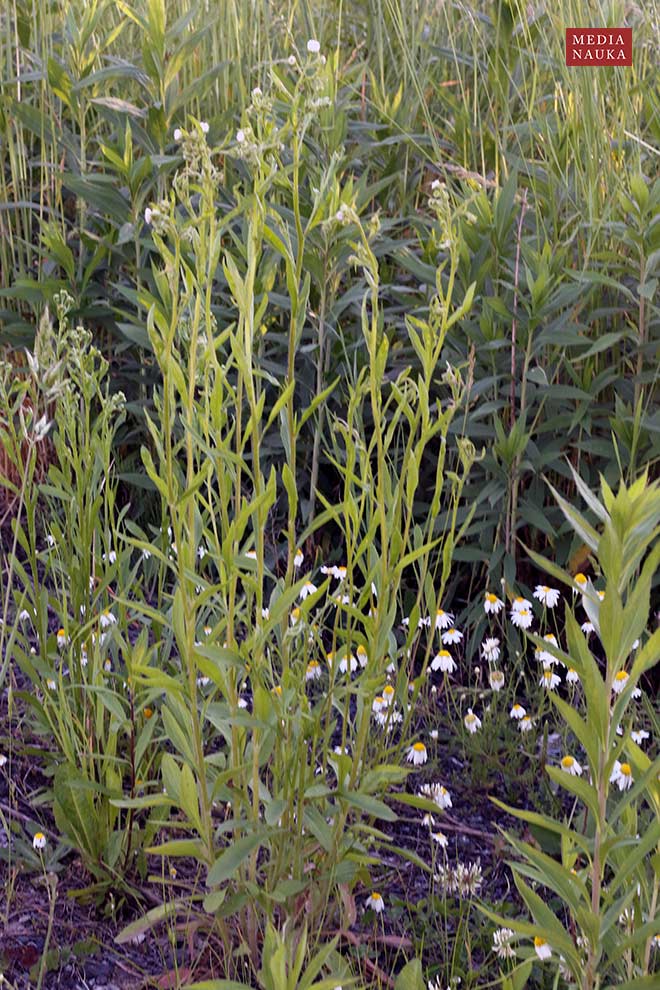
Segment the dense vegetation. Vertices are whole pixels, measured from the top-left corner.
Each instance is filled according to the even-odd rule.
[[[4,883],[0,964],[11,986],[83,986],[114,939],[114,984],[214,988],[454,987],[653,987],[658,975],[659,816],[656,599],[660,525],[658,376],[660,239],[656,3],[387,0],[340,1],[14,0],[0,15],[0,504],[3,536],[1,594],[0,866]],[[633,68],[571,69],[564,65],[563,28],[584,23],[633,26]],[[34,910],[30,926],[10,920]]]

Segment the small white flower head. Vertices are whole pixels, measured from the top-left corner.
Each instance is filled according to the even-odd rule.
[[[427,762],[428,755],[424,743],[417,741],[409,749],[406,758],[408,762],[412,762],[414,766],[422,765]]]
[[[614,677],[612,685],[612,691],[616,694],[620,694],[625,688],[629,679],[629,674],[624,670],[620,670]]]
[[[452,807],[452,802],[450,793],[443,785],[438,782],[423,784],[418,791],[418,795],[432,800],[437,806],[441,810]]]
[[[430,664],[432,670],[435,671],[440,670],[446,673],[452,673],[456,668],[456,664],[448,650],[443,649],[436,654]]]
[[[295,626],[300,620],[302,614],[300,608],[294,607],[290,614],[290,625]]]
[[[452,627],[454,617],[452,613],[446,612],[443,609],[439,608],[436,613],[435,622],[435,630],[441,631]]]
[[[355,673],[358,667],[358,662],[355,656],[351,653],[347,651],[342,656],[339,663],[339,669],[341,673],[345,673],[349,671],[349,668],[351,674]]]
[[[438,730],[436,729],[432,729],[434,730],[430,730],[429,735],[430,739],[434,741],[437,741],[439,734]]]
[[[446,836],[442,832],[438,831],[439,832],[433,832],[432,835],[433,841],[439,845],[442,849],[446,849],[448,845],[448,841]]]
[[[474,734],[481,728],[482,722],[474,713],[470,707],[464,719],[464,723],[465,727],[470,734]]]
[[[649,733],[645,730],[631,730],[631,738],[637,745],[641,745],[644,741],[649,738]]]
[[[319,661],[315,660],[311,660],[307,666],[305,677],[306,681],[315,680],[320,679],[322,673]]]
[[[533,721],[532,717],[528,715],[524,715],[519,721],[519,728],[521,732],[530,732],[533,728]]]
[[[584,592],[588,585],[588,578],[582,572],[578,572],[573,578],[574,582],[579,586],[580,591]],[[574,595],[576,592],[574,588]]]
[[[50,549],[54,548],[56,544],[56,541],[53,535],[49,533],[50,534],[47,534],[45,538],[47,544]]]
[[[394,687],[390,684],[386,684],[382,691],[382,696],[387,706],[395,701],[395,691]]]
[[[18,615],[18,620],[22,623],[30,620],[30,613],[26,609],[22,609]]]
[[[294,556],[294,567],[297,569],[301,567],[304,561],[304,555],[302,549],[298,548]]]
[[[236,140],[238,144],[243,144],[246,140],[246,135],[244,129],[239,129],[236,134]]]
[[[588,636],[595,632],[595,628],[593,623],[587,620],[581,624],[581,629],[584,634]]]
[[[47,841],[45,835],[39,831],[33,836],[33,849],[40,851],[46,848]]]
[[[510,711],[510,718],[514,720],[519,720],[523,719],[526,715],[526,711],[524,707],[518,703],[514,703]]]
[[[56,639],[57,645],[59,649],[63,649],[66,645],[68,641],[68,638],[64,629],[65,628],[60,628],[57,633]]]
[[[111,564],[115,564],[117,557],[116,551],[110,550],[106,555],[105,552],[102,556],[103,561],[107,561]]]
[[[153,220],[154,212],[150,207],[146,207],[144,213],[144,220],[147,225],[151,225]],[[52,546],[54,544],[49,544]],[[54,543],[54,539],[53,542]]]
[[[378,891],[373,891],[365,901],[366,908],[370,908],[378,914],[383,912],[385,907],[382,895]]]
[[[100,618],[100,624],[103,629],[105,629],[117,623],[117,618],[109,611],[111,610],[106,609],[101,613]]]
[[[569,667],[566,676],[567,683],[571,684],[575,684],[579,683],[580,679],[578,674],[574,667]]]
[[[527,629],[531,627],[533,620],[533,615],[530,609],[524,608],[517,609],[513,608],[510,613],[510,618],[513,625],[518,628]]]
[[[253,100],[259,99],[263,96],[263,92],[259,86],[257,86],[252,89],[251,94]]]
[[[7,765],[8,759],[5,754],[1,753],[0,754],[0,769],[4,768]]]
[[[539,684],[542,687],[547,690],[553,690],[558,686],[561,681],[561,678],[553,672],[551,668],[549,668],[544,670],[540,679]]]
[[[300,591],[299,596],[300,600],[304,600],[310,595],[317,591],[317,587],[311,581],[307,581],[302,587]]]
[[[484,611],[488,614],[497,614],[500,612],[504,605],[503,601],[496,595],[490,592],[486,592],[484,602]]]
[[[522,596],[518,596],[514,598],[511,607],[511,611],[532,611],[532,603],[528,600]]]
[[[294,54],[290,54],[287,59],[289,66],[294,67],[296,64],[296,57]]]
[[[318,54],[320,51],[320,42],[315,39],[310,39],[307,43],[307,49],[308,53],[313,54]]]
[[[210,128],[209,123],[205,121],[201,121],[200,124],[200,128],[203,134],[208,134]]]
[[[505,681],[505,677],[503,672],[498,670],[492,670],[489,674],[489,680],[490,686],[493,691],[498,692],[504,687]]]
[[[482,658],[494,664],[500,658],[500,640],[495,637],[487,637],[481,645]]]
[[[180,128],[175,128],[175,129],[173,133],[174,140],[177,142],[181,141],[182,137],[182,132]]]
[[[550,958],[552,954],[551,948],[546,940],[538,936],[534,937],[534,946],[537,956],[542,960],[546,960]]]
[[[498,958],[511,958],[516,954],[511,944],[514,934],[513,930],[506,928],[499,928],[493,934],[493,950]]]
[[[632,786],[633,782],[632,770],[630,764],[626,763],[621,763],[617,760],[614,765],[610,778],[610,782],[616,784],[620,791],[627,790]]]
[[[463,633],[453,627],[451,627],[442,632],[441,638],[444,645],[460,643],[463,638]]]
[[[581,776],[583,771],[581,765],[570,755],[565,755],[560,762],[561,769],[570,775],[575,776]]]
[[[560,592],[556,589],[551,588],[547,586],[537,585],[533,594],[533,597],[539,601],[546,607],[552,609],[558,604],[560,597]]]
[[[362,669],[367,665],[368,661],[368,652],[363,644],[359,644],[356,651],[356,656],[359,664]]]

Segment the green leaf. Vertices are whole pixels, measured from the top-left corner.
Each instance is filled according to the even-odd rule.
[[[233,877],[242,863],[247,859],[252,851],[266,842],[268,832],[262,829],[233,841],[231,846],[221,854],[209,870],[207,881],[207,886],[216,886]]]
[[[423,976],[422,965],[420,959],[416,958],[409,961],[397,975],[394,986],[394,990],[426,990],[426,985]]]

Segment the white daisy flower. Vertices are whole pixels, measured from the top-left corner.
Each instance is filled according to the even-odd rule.
[[[340,660],[339,667],[340,673],[346,673],[350,667],[350,674],[354,673],[358,667],[358,662],[354,655],[350,654],[344,654]]]
[[[574,667],[569,667],[566,675],[566,679],[567,683],[575,684],[579,683],[580,679],[577,672]]]
[[[445,611],[441,608],[439,608],[436,613],[435,622],[435,629],[441,631],[449,628],[453,625],[454,618],[453,614]],[[423,620],[424,625],[430,625],[430,618],[427,620]]]
[[[468,711],[464,719],[464,723],[465,727],[470,734],[474,734],[481,728],[482,722],[473,712],[471,708],[468,708]]]
[[[51,691],[55,691],[57,689],[57,685],[54,679],[50,678],[46,678],[46,684],[47,688]]]
[[[503,602],[499,597],[492,593],[486,591],[484,601],[484,611],[488,614],[498,614],[504,606]]]
[[[487,637],[481,645],[482,658],[489,662],[496,663],[500,656],[500,639],[493,637]]]
[[[101,613],[100,618],[100,624],[102,628],[106,628],[117,623],[117,619],[110,611],[106,609]]]
[[[428,756],[426,748],[423,743],[418,741],[413,744],[409,749],[406,758],[408,762],[412,762],[416,766],[426,763]]]
[[[459,643],[463,638],[463,633],[452,626],[441,633],[442,644],[447,645]]]
[[[524,707],[518,703],[514,703],[510,711],[510,718],[516,720],[523,719],[526,715],[526,711]]]
[[[300,620],[302,614],[300,608],[294,607],[290,614],[290,625],[295,626]]]
[[[614,677],[612,685],[612,691],[617,694],[621,693],[625,688],[629,679],[629,674],[625,670],[621,670]]]
[[[305,677],[306,681],[320,679],[322,673],[319,661],[315,660],[311,660],[307,666]]]
[[[206,134],[209,132],[209,123],[205,121],[201,121],[200,124],[200,128],[203,133]]]
[[[30,620],[30,613],[26,609],[22,609],[18,615],[18,621],[23,622]]]
[[[372,703],[372,712],[379,713],[388,708],[388,704],[383,697],[384,696],[380,695],[375,697]]]
[[[45,849],[47,842],[45,835],[39,831],[34,834],[33,840],[33,848],[38,851]]]
[[[307,597],[317,591],[317,586],[312,583],[311,581],[307,581],[302,587],[299,593],[299,598],[304,601]]]
[[[616,784],[620,791],[627,790],[632,786],[633,782],[632,770],[630,764],[626,763],[622,763],[615,761],[612,773],[610,777],[610,782]]]
[[[592,622],[586,621],[581,624],[581,629],[584,634],[588,636],[595,632],[595,628]]]
[[[638,745],[642,745],[643,741],[649,738],[649,733],[645,730],[635,730],[631,731],[631,740]]]
[[[519,609],[513,608],[510,613],[510,619],[513,625],[518,628],[527,629],[531,627],[533,620],[533,615],[531,610],[523,608]]]
[[[503,672],[498,670],[492,670],[489,674],[489,682],[492,690],[498,692],[504,687],[505,681],[505,677]]]
[[[68,638],[64,629],[65,628],[60,628],[57,633],[56,639],[57,645],[59,649],[63,649],[66,645],[68,641]]]
[[[368,661],[368,654],[366,649],[363,644],[359,644],[356,651],[356,655],[359,665],[363,668],[367,665]]]
[[[393,686],[387,683],[383,689],[382,694],[387,706],[394,701],[395,694],[395,690]]]
[[[308,53],[313,54],[318,54],[320,51],[320,42],[315,39],[310,39],[307,43],[307,49]]]
[[[560,593],[558,590],[545,586],[537,585],[532,596],[548,608],[552,609],[558,604],[560,597]]]
[[[419,788],[418,795],[430,799],[442,810],[452,807],[452,802],[450,793],[443,785],[438,782],[424,784]]]
[[[546,960],[550,958],[552,954],[551,948],[545,939],[538,936],[534,937],[534,946],[537,956],[542,960]]]
[[[372,891],[365,903],[367,908],[371,908],[378,914],[383,912],[385,907],[382,895],[376,891]]]
[[[561,678],[553,672],[551,668],[549,668],[544,670],[539,682],[539,685],[547,690],[554,690],[561,681]]]
[[[105,561],[107,560],[110,564],[114,564],[116,562],[117,556],[116,552],[114,550],[110,550],[107,555],[105,552],[102,556],[102,560]]]
[[[519,728],[521,732],[527,732],[533,730],[533,719],[529,715],[525,715],[520,719],[519,724]]]
[[[288,64],[292,67],[296,65],[296,59],[295,55],[291,54],[290,54],[287,59]]]
[[[571,755],[567,755],[562,758],[560,765],[562,770],[572,776],[581,776],[583,771],[581,766]]]
[[[456,668],[456,664],[448,650],[443,649],[436,654],[430,664],[432,670],[435,671],[440,670],[446,673],[452,673]]]
[[[294,567],[298,568],[302,565],[304,561],[304,557],[302,549],[298,548],[294,556]]]
[[[512,611],[532,611],[532,603],[528,600],[522,596],[518,596],[514,598],[511,607]]]

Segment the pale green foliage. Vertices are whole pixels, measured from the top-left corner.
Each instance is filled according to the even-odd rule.
[[[556,833],[561,839],[561,863],[523,840],[508,836],[519,858],[511,863],[516,883],[534,922],[497,919],[521,933],[545,938],[570,975],[570,984],[584,990],[600,987],[656,987],[650,943],[657,930],[660,844],[660,757],[652,762],[630,738],[631,725],[626,718],[631,697],[642,676],[660,660],[660,630],[656,629],[635,652],[632,645],[642,636],[648,620],[652,582],[660,560],[660,486],[643,475],[628,487],[622,483],[615,495],[603,480],[600,499],[574,474],[576,485],[596,520],[597,530],[566,501],[556,496],[569,522],[589,545],[606,585],[602,602],[589,583],[582,600],[601,642],[606,664],[602,670],[570,610],[566,614],[567,654],[553,647],[550,652],[577,670],[584,690],[585,712],[580,712],[553,693],[551,697],[557,713],[584,752],[587,765],[583,776],[571,775],[554,766],[546,768],[554,784],[567,790],[576,799],[570,818],[562,822],[534,812],[507,810],[524,820]],[[578,589],[570,576],[532,552],[531,557],[558,580]],[[556,917],[539,888],[547,888],[560,897],[567,917]],[[632,786],[620,788],[611,780],[616,762],[632,774]],[[622,690],[619,686],[623,670],[629,675]]]

